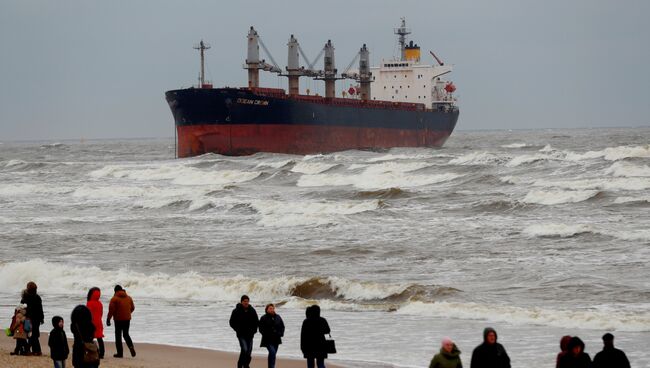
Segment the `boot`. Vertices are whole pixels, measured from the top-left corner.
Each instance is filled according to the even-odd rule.
[[[136,356],[136,352],[134,348],[134,346],[130,346],[127,348],[129,348],[131,356],[134,357]]]

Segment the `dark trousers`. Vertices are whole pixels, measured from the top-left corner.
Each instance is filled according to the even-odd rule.
[[[98,342],[99,354],[100,359],[103,358],[104,358],[105,352],[105,347],[104,343],[103,338],[96,338],[97,342]]]
[[[268,354],[268,368],[275,368],[276,358],[277,353],[279,346],[279,345],[268,344],[267,346]]]
[[[324,359],[325,358],[307,358],[307,367],[309,368],[313,368],[315,367],[314,362],[314,360],[316,360],[316,364],[318,368],[325,368]]]
[[[122,336],[123,336],[127,346],[129,348],[133,347],[133,343],[129,334],[130,320],[124,321],[114,321],[115,327],[115,340],[116,350],[118,355],[123,355]]]
[[[31,326],[32,330],[31,335],[28,340],[30,348],[32,353],[40,353],[42,352],[40,343],[39,339],[40,335],[40,326],[38,322],[33,322]]]
[[[237,364],[237,368],[248,368],[250,363],[252,359],[251,357],[253,348],[253,337],[238,337],[239,342],[240,346],[240,353],[239,358]]]

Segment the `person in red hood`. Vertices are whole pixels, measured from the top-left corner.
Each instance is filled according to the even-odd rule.
[[[104,358],[105,348],[103,340],[104,335],[103,330],[103,305],[100,300],[101,292],[100,288],[96,287],[92,287],[88,292],[87,298],[87,302],[86,307],[90,310],[92,318],[92,322],[95,328],[94,336],[97,340],[99,348],[99,358],[102,359]]]
[[[123,358],[122,334],[133,358],[137,355],[132,341],[129,332],[131,318],[131,314],[135,309],[134,304],[132,299],[120,285],[116,285],[114,288],[115,294],[111,299],[109,305],[109,311],[107,317],[106,325],[110,327],[110,321],[113,317],[115,321],[115,342],[117,353],[112,356],[117,358]]]

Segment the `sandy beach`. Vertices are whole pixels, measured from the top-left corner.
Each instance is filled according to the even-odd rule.
[[[137,354],[136,358],[127,357],[120,359],[111,357],[115,350],[112,342],[106,342],[107,358],[102,360],[100,366],[111,368],[202,368],[225,367],[236,367],[238,354],[213,350],[140,343],[136,344]],[[52,368],[52,362],[49,356],[49,349],[47,345],[47,333],[41,335],[41,342],[44,355],[39,357],[31,356],[11,356],[10,352],[14,350],[15,342],[12,338],[4,336],[0,339],[0,367],[7,368]],[[276,365],[285,368],[301,368],[306,366],[305,360],[283,359],[279,356]],[[251,368],[263,368],[267,366],[266,355],[253,355]],[[66,367],[72,367],[71,358],[66,361]],[[327,363],[327,367],[334,368],[341,367]],[[69,345],[72,350],[71,339]]]

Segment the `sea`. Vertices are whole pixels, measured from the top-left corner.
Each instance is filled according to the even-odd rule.
[[[44,304],[47,332],[53,315],[68,319],[73,306],[84,303],[89,287],[101,287],[105,312],[115,283],[123,286],[135,301],[131,335],[135,341],[238,351],[237,341],[227,319],[242,294],[247,294],[261,316],[266,303],[275,303],[287,329],[278,357],[300,358],[299,333],[307,305],[318,304],[331,327],[338,351],[327,360],[349,367],[426,367],[446,335],[456,342],[466,367],[485,327],[495,328],[515,367],[553,367],[562,335],[580,336],[592,358],[602,347],[601,335],[609,331],[635,367],[650,367],[650,127],[637,128],[456,131],[442,149],[401,148],[379,151],[350,151],[305,156],[263,153],[238,158],[211,154],[177,160],[173,138],[21,142],[1,141],[0,146],[0,326],[7,326],[27,281],[35,281]],[[256,334],[254,354],[267,355]],[[113,340],[113,327],[107,327],[105,340]]]

